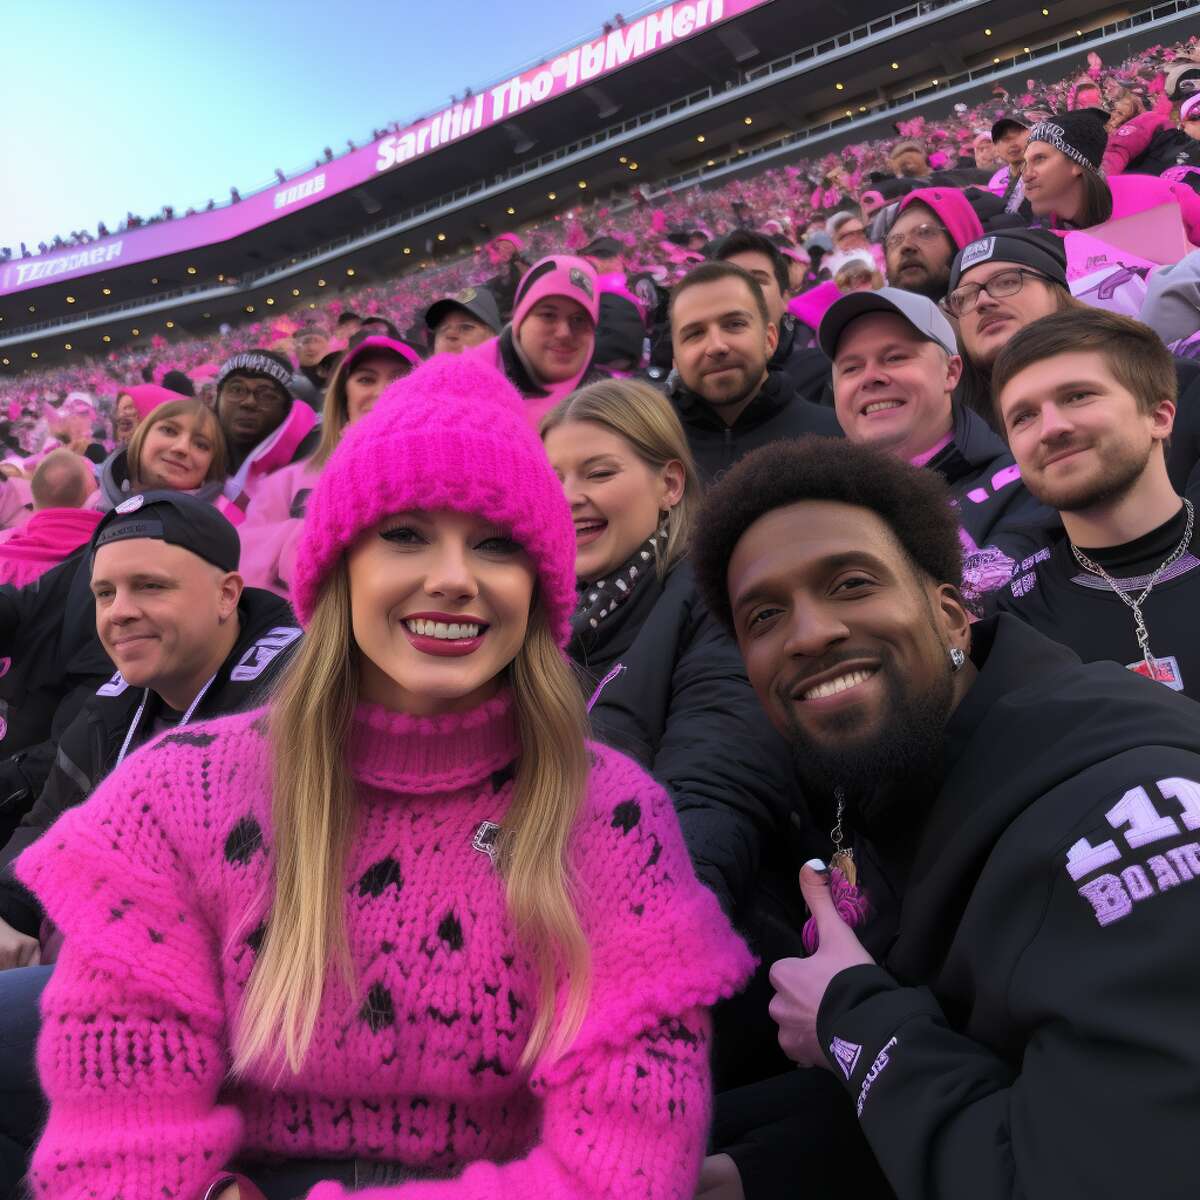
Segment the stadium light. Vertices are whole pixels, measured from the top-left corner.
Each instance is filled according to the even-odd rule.
[[[28,305],[28,312],[32,313],[36,312],[36,305]]]
[[[993,60],[994,65],[995,64],[999,64],[1001,60],[1000,59],[999,57],[995,57]]]
[[[557,200],[557,192],[552,191],[547,194],[547,198],[552,201]]]
[[[623,155],[619,157],[619,163],[623,165],[627,164],[628,160],[627,156]]]
[[[300,290],[296,288],[292,288],[292,295],[297,298],[300,294]]]
[[[716,166],[715,160],[711,159],[707,161],[706,166],[711,168]]]
[[[197,274],[197,267],[192,266],[187,267],[187,272],[189,275],[193,275]]]
[[[140,332],[138,328],[133,328],[131,331],[132,336],[139,336]]]
[[[167,329],[172,329],[175,327],[175,323],[171,320],[167,320],[165,324]]]
[[[844,91],[844,84],[841,82],[837,82],[835,85],[836,90],[840,91]]]
[[[411,247],[404,247],[403,252],[406,255],[410,255],[412,251],[411,252]]]
[[[224,274],[218,274],[217,278],[219,282],[225,282],[225,278],[226,278]]]
[[[248,313],[254,313],[254,305],[246,305],[244,310]]]
[[[744,124],[748,126],[752,124],[752,117],[748,116],[744,118]]]
[[[516,211],[514,206],[509,206],[506,210],[508,215],[515,215]]]
[[[74,296],[67,295],[66,302],[69,304],[74,304],[76,301]]]
[[[102,335],[102,342],[106,343],[110,343],[111,339],[110,335]]]
[[[10,365],[10,358],[4,357],[0,362],[5,366]]]
[[[64,349],[68,351],[72,351],[72,343],[68,342],[64,344]]]
[[[859,112],[866,112],[868,108],[864,105],[860,105],[859,108]]]
[[[153,285],[157,285],[159,281],[158,277],[152,277],[150,281]]]
[[[326,286],[326,280],[322,279],[318,279],[317,283],[318,287],[322,287]]]
[[[446,234],[443,232],[439,232],[437,235],[437,240],[443,243],[446,239]]]
[[[1041,10],[1044,17],[1049,17],[1049,12],[1048,8],[1044,8]]]
[[[111,289],[107,287],[102,289],[102,293],[105,297],[111,295]]]
[[[268,305],[274,305],[275,301],[274,298],[268,297],[264,302]]]
[[[632,161],[628,164],[629,170],[634,171],[638,170],[638,163]]]
[[[32,351],[30,354],[31,359],[36,359],[39,357],[38,352]]]
[[[1076,36],[1082,37],[1083,35],[1083,31],[1077,28],[1076,32]]]
[[[984,30],[985,36],[992,37],[992,28],[985,28]]]
[[[895,70],[899,70],[899,64],[894,61],[889,65],[891,65],[891,69]]]
[[[578,183],[578,188],[582,190],[587,188],[587,182],[581,179]]]
[[[696,139],[697,143],[703,144],[706,139],[705,135],[701,134],[702,135],[697,135]]]
[[[346,275],[349,277],[353,277],[355,274],[355,270],[352,266],[346,269]]]

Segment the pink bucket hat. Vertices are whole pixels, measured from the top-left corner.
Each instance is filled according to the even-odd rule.
[[[350,426],[326,465],[309,501],[292,587],[293,605],[303,624],[308,626],[323,584],[345,551],[365,532],[390,515],[408,510],[445,510],[478,515],[508,530],[535,562],[540,598],[557,645],[565,646],[575,601],[575,534],[570,509],[536,432],[530,426],[521,396],[501,373],[475,356],[440,354],[391,385],[368,414]]]

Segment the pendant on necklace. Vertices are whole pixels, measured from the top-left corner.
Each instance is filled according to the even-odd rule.
[[[831,869],[838,870],[851,888],[857,886],[857,870],[852,851],[847,849],[839,849],[833,855],[830,862]]]

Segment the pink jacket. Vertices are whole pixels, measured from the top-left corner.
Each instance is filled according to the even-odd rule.
[[[102,517],[102,513],[86,508],[45,509],[32,515],[25,524],[0,535],[0,583],[23,587],[63,561],[88,541]]]
[[[1101,165],[1104,176],[1116,175],[1126,170],[1130,162],[1145,152],[1154,134],[1162,129],[1170,127],[1171,123],[1169,116],[1150,110],[1135,116],[1110,134]]]
[[[18,860],[16,871],[64,934],[63,950],[42,1000],[38,1066],[50,1113],[30,1171],[37,1200],[115,1197],[196,1200],[233,1157],[374,1158],[458,1174],[454,1179],[355,1192],[355,1200],[596,1200],[691,1200],[697,1180],[710,1116],[709,1006],[743,986],[753,963],[710,892],[696,881],[669,798],[639,767],[613,750],[593,745],[588,789],[568,848],[581,926],[591,950],[591,997],[581,1030],[561,1058],[518,1066],[535,1011],[536,969],[509,916],[491,847],[511,801],[519,737],[510,693],[502,693],[469,713],[419,719],[360,704],[347,751],[357,808],[343,895],[354,987],[330,969],[309,1054],[297,1075],[263,1064],[231,1083],[229,1045],[261,938],[275,846],[265,709],[166,733],[125,761],[83,805],[70,810]],[[341,1185],[323,1182],[307,1200],[346,1200]]]
[[[283,597],[288,596],[308,498],[321,473],[306,459],[275,471],[262,480],[249,504],[244,521],[239,529],[242,547],[240,571],[247,585],[270,590]]]

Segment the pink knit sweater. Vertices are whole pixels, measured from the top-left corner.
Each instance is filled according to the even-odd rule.
[[[38,1063],[51,1114],[32,1166],[35,1196],[60,1200],[196,1200],[217,1171],[237,1156],[374,1158],[460,1174],[448,1181],[410,1183],[356,1193],[357,1200],[471,1200],[488,1197],[691,1199],[709,1119],[708,1006],[744,984],[753,963],[711,896],[695,879],[668,798],[637,766],[611,750],[593,746],[589,793],[572,841],[581,919],[594,956],[592,1001],[580,1035],[562,1059],[518,1070],[536,995],[534,969],[506,914],[501,879],[479,836],[482,823],[504,820],[518,743],[510,696],[501,695],[464,716],[419,720],[360,705],[348,757],[358,788],[359,812],[346,877],[346,917],[357,986],[353,994],[331,971],[312,1048],[301,1071],[275,1083],[264,1071],[235,1085],[228,1079],[230,1038],[261,936],[273,844],[264,710],[167,733],[126,761],[86,804],[67,813],[18,863],[18,875],[39,897],[67,939],[44,1000]],[[343,1187],[329,1182],[311,1189],[308,1200],[341,1200]]]

